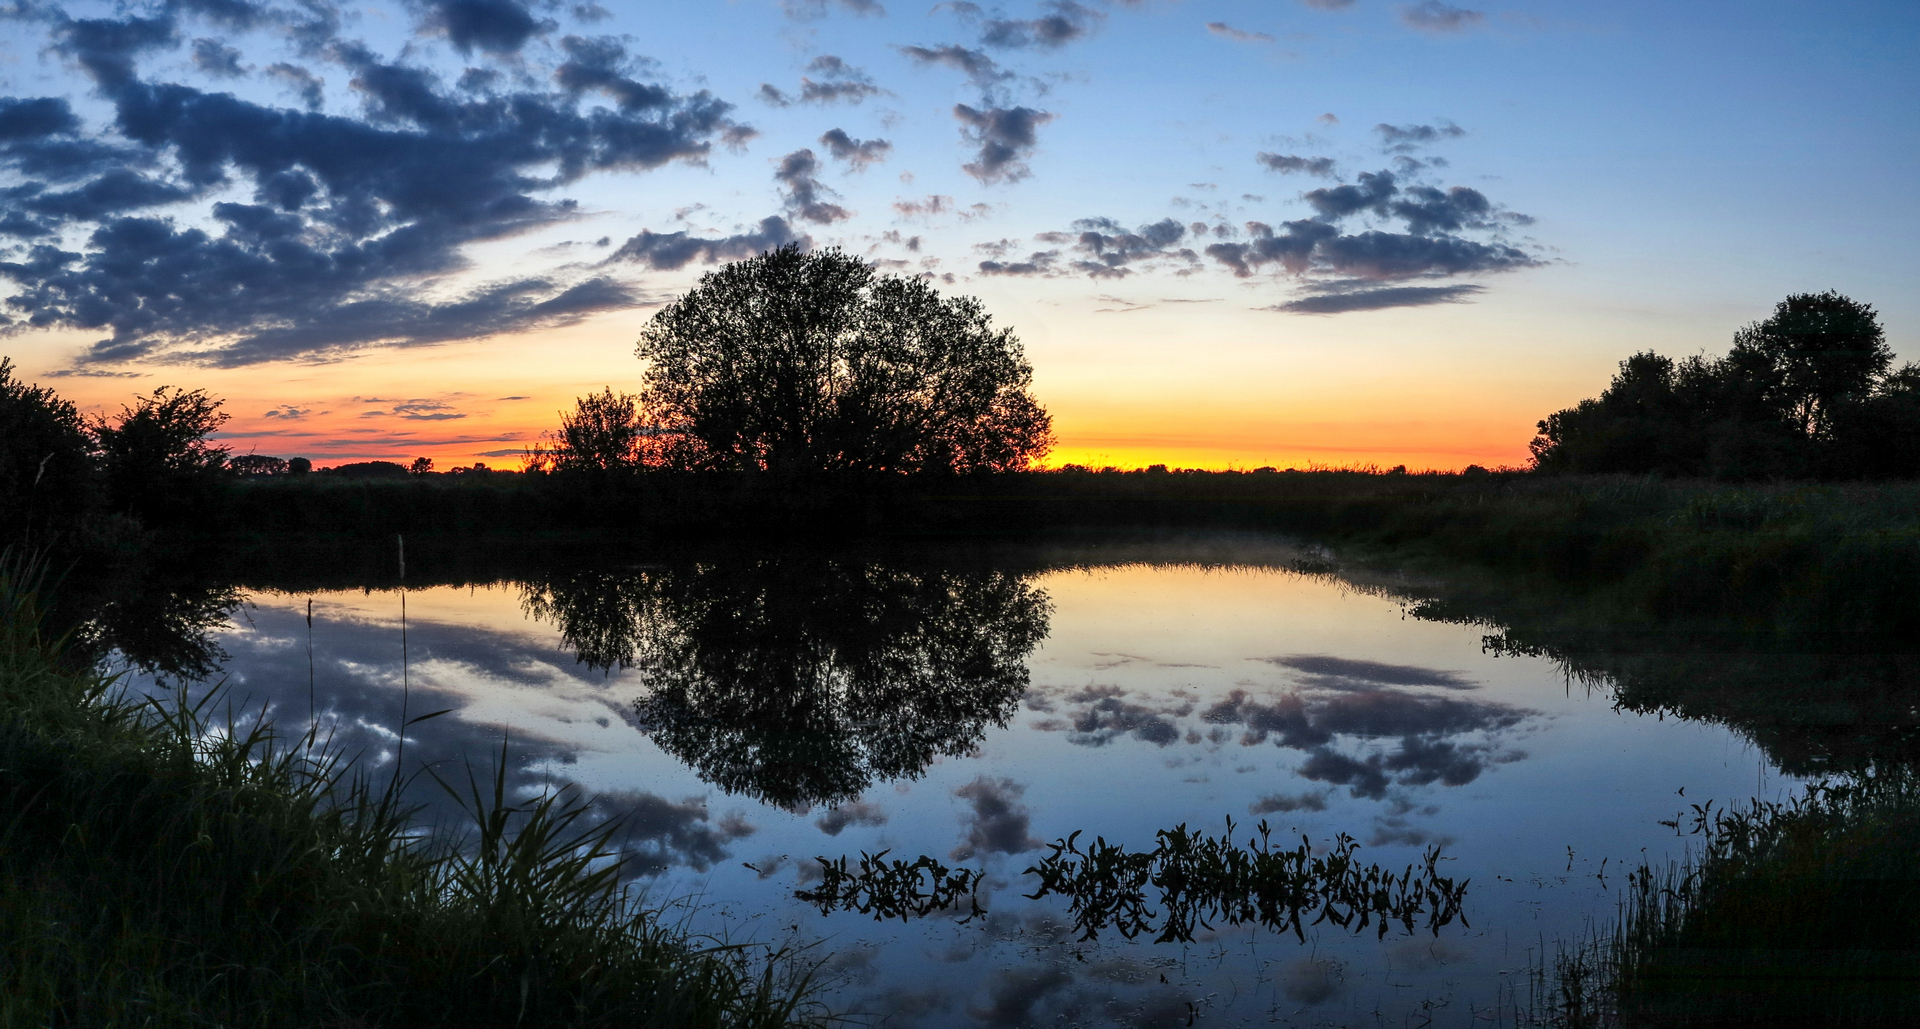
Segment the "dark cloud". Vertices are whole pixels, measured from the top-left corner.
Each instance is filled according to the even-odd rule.
[[[1248,277],[1267,263],[1277,263],[1290,274],[1302,275],[1310,268],[1315,248],[1322,242],[1338,235],[1337,229],[1322,222],[1308,219],[1283,222],[1284,233],[1275,233],[1271,226],[1261,222],[1247,222],[1247,230],[1251,238],[1248,242],[1215,243],[1207,246],[1204,252],[1232,270],[1237,277]]]
[[[245,76],[246,70],[241,63],[241,52],[214,39],[200,38],[193,41],[191,52],[194,65],[204,73],[217,78],[235,78]]]
[[[1339,274],[1375,280],[1407,278],[1417,276],[1506,271],[1538,266],[1541,262],[1520,249],[1504,243],[1486,243],[1454,237],[1429,237],[1373,231],[1329,238],[1316,247],[1316,256],[1331,270]]]
[[[1003,69],[984,52],[950,44],[936,47],[907,46],[899,47],[900,51],[918,64],[945,66],[965,73],[973,83],[984,91],[990,91],[1013,77],[1013,73]]]
[[[0,266],[12,285],[9,329],[109,330],[86,354],[87,361],[171,359],[230,365],[300,356],[336,357],[367,346],[428,344],[564,323],[594,311],[634,305],[638,299],[616,282],[531,276],[457,291],[435,280],[467,269],[463,248],[578,216],[574,202],[536,196],[596,172],[633,171],[705,158],[715,137],[736,141],[751,131],[729,120],[729,106],[704,92],[687,95],[633,77],[641,66],[617,40],[567,37],[549,92],[529,85],[502,96],[452,91],[426,69],[381,59],[357,43],[333,39],[325,54],[347,70],[364,109],[355,117],[289,110],[138,75],[141,55],[181,44],[170,18],[62,20],[46,27],[50,50],[86,72],[113,110],[112,131],[79,125],[65,106],[17,99],[0,109],[0,168],[77,186],[57,195],[42,187],[0,194],[0,229],[26,237],[56,235],[76,243],[38,246]],[[448,29],[480,49],[507,45],[511,33],[460,18],[480,8],[439,5]],[[315,103],[318,83],[289,64],[281,75]],[[134,213],[158,203],[183,208],[190,221]],[[283,26],[289,33],[329,31],[321,20]],[[614,108],[583,104],[588,92],[609,97]]]
[[[1355,0],[1300,0],[1304,4],[1310,7],[1323,10],[1337,10],[1351,6]]]
[[[1360,173],[1358,183],[1318,188],[1304,193],[1303,197],[1322,220],[1336,221],[1357,213],[1370,210],[1376,214],[1385,215],[1387,202],[1399,192],[1395,177],[1391,172],[1383,171],[1375,173]]]
[[[1298,654],[1264,659],[1269,663],[1309,674],[1311,685],[1345,689],[1361,686],[1432,686],[1458,690],[1478,689],[1478,684],[1457,672],[1336,657],[1324,655]]]
[[[828,836],[837,836],[850,825],[875,827],[886,824],[889,816],[877,805],[861,802],[852,802],[833,807],[814,824]]]
[[[821,167],[812,150],[804,148],[788,154],[782,158],[774,177],[783,184],[786,194],[786,207],[799,219],[820,224],[829,224],[852,217],[846,209],[821,199],[832,192],[819,183],[816,176]]]
[[[1256,160],[1270,170],[1282,173],[1302,172],[1321,177],[1334,177],[1335,162],[1329,157],[1304,157],[1292,155],[1284,155],[1268,152],[1261,152],[1256,155]]]
[[[1025,787],[1007,778],[996,779],[982,774],[970,783],[955,789],[954,795],[970,802],[971,812],[964,822],[967,826],[967,836],[950,854],[951,860],[964,860],[991,853],[1016,854],[1035,849],[1044,844],[1029,835],[1031,813],[1019,800]]]
[[[1449,303],[1465,303],[1485,291],[1485,287],[1473,284],[1458,284],[1445,286],[1416,286],[1388,287],[1350,292],[1333,293],[1308,297],[1275,305],[1270,309],[1287,313],[1308,314],[1335,314],[1358,311]]]
[[[803,76],[797,100],[770,84],[762,83],[758,94],[765,101],[776,106],[788,106],[795,102],[819,104],[846,102],[857,104],[869,97],[888,92],[878,86],[861,70],[832,55],[821,55],[808,63],[807,70],[820,77]]]
[[[1025,162],[1037,143],[1036,129],[1054,118],[1052,114],[1024,107],[976,109],[964,104],[956,104],[952,113],[963,125],[962,136],[979,148],[976,160],[963,165],[963,170],[984,183],[1017,181],[1031,173]]]
[[[1025,260],[1005,261],[996,258],[980,261],[977,267],[982,274],[1023,277],[1028,276],[1043,277],[1054,273],[1055,262],[1060,254],[1057,250],[1032,252]]]
[[[1273,36],[1267,33],[1242,30],[1223,22],[1207,22],[1207,28],[1210,33],[1241,42],[1271,43],[1275,41]]]
[[[1438,0],[1421,0],[1421,2],[1400,7],[1398,13],[1402,23],[1413,29],[1431,34],[1444,34],[1461,32],[1481,25],[1485,20],[1484,12],[1451,6]]]
[[[1327,796],[1325,792],[1310,792],[1296,796],[1284,794],[1274,794],[1263,796],[1249,806],[1249,815],[1256,816],[1274,813],[1285,813],[1300,810],[1319,812],[1327,809]]]
[[[856,171],[863,171],[868,165],[885,160],[892,150],[892,143],[883,139],[858,140],[851,137],[843,129],[835,128],[820,136],[819,141],[834,159],[845,161]]]
[[[981,23],[981,41],[983,45],[1003,49],[1037,48],[1055,49],[1088,35],[1105,19],[1105,13],[1070,0],[1049,0],[1043,5],[1049,13],[1033,19],[987,19]]]
[[[785,218],[769,215],[752,231],[724,237],[696,237],[687,232],[659,233],[645,230],[629,239],[606,259],[606,263],[627,262],[642,264],[655,270],[676,270],[696,261],[708,264],[746,258],[791,243],[797,243],[804,249],[811,247],[811,237],[796,233]]]
[[[1443,122],[1438,125],[1414,124],[1398,126],[1382,123],[1376,125],[1375,130],[1381,137],[1383,145],[1387,151],[1402,153],[1445,140],[1463,137],[1467,134],[1465,130],[1449,122]]]
[[[536,20],[525,6],[511,0],[428,0],[426,13],[421,26],[422,33],[445,36],[463,55],[478,50],[497,55],[516,54],[533,35],[554,28],[553,22]]]
[[[1190,228],[1171,217],[1130,231],[1108,218],[1078,219],[1068,233],[1044,233],[1035,238],[1043,242],[1069,244],[1083,256],[1071,264],[1071,268],[1095,278],[1119,278],[1129,274],[1128,264],[1163,258],[1178,258],[1190,264],[1198,264],[1198,256],[1191,248],[1180,246]]]

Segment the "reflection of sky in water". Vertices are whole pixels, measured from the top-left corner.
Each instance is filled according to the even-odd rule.
[[[1184,1024],[1195,1010],[1207,1020],[1341,1024],[1380,1011],[1393,1024],[1425,1003],[1436,1024],[1468,1024],[1502,999],[1541,941],[1577,935],[1589,919],[1611,914],[1615,869],[1678,850],[1681,842],[1657,823],[1690,802],[1774,794],[1786,787],[1756,751],[1722,728],[1622,714],[1565,682],[1548,662],[1483,654],[1479,629],[1406,619],[1396,604],[1324,581],[1266,569],[1131,566],[1047,573],[1031,580],[1053,603],[1048,636],[1030,656],[1031,684],[1005,728],[989,728],[969,756],[936,758],[921,777],[875,784],[853,803],[778,808],[719,791],[648,741],[628,720],[643,679],[636,668],[603,673],[577,663],[555,627],[526,617],[518,586],[426,589],[408,594],[408,712],[452,711],[411,731],[406,756],[460,778],[464,759],[486,774],[506,745],[512,783],[527,793],[553,782],[581,785],[603,812],[625,816],[638,869],[654,876],[656,897],[698,893],[710,906],[703,917],[745,939],[823,939],[840,1004],[907,1024]],[[1221,930],[1187,946],[1072,941],[1048,904],[1025,901],[1021,872],[1043,842],[1079,829],[1139,848],[1179,822],[1217,831],[1228,815],[1247,824],[1265,817],[1283,838],[1354,835],[1366,859],[1404,866],[1434,841],[1447,844],[1447,875],[1471,879],[1464,926],[1430,937],[1355,938],[1322,926],[1305,944],[1256,930]],[[399,594],[334,591],[314,597],[312,678],[321,725],[373,767],[390,768],[401,697]],[[981,864],[995,876],[985,923],[875,923],[851,914],[824,918],[789,898],[808,857],[885,849]],[[308,704],[306,597],[257,592],[222,638],[234,700],[268,704],[282,726],[304,725]]]

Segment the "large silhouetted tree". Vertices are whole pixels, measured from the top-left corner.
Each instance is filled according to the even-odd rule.
[[[15,378],[10,360],[0,357],[0,546],[16,542],[41,543],[56,535],[73,532],[96,499],[90,452],[92,444],[76,406],[45,387],[27,385]]]
[[[156,527],[201,515],[224,474],[229,450],[210,437],[229,417],[220,410],[221,402],[202,390],[188,391],[162,385],[149,396],[136,396],[134,405],[124,406],[116,417],[95,419],[90,426],[97,443],[110,508],[131,514]]]
[[[1032,372],[1011,329],[996,329],[976,298],[943,296],[921,279],[877,274],[869,264],[836,249],[806,253],[789,246],[709,272],[692,291],[655,315],[638,341],[637,354],[647,363],[640,405],[670,436],[669,463],[696,469],[763,470],[792,475],[826,471],[959,472],[1022,469],[1051,448],[1050,418],[1030,393]]]

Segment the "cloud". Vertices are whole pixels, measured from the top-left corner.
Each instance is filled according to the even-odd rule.
[[[954,790],[954,795],[970,802],[971,812],[963,821],[967,828],[966,838],[949,854],[952,860],[964,860],[991,853],[1015,854],[1036,849],[1044,844],[1029,835],[1031,813],[1019,800],[1025,787],[1007,778],[996,779],[984,775]]]
[[[696,261],[709,264],[747,258],[790,243],[797,243],[804,249],[811,247],[811,238],[797,233],[785,218],[770,216],[763,219],[754,230],[726,237],[695,237],[688,232],[660,233],[645,230],[627,240],[602,263],[623,262],[637,263],[659,271],[676,270]]]
[[[1304,5],[1321,10],[1334,10],[1343,9],[1352,5],[1355,0],[1300,0]]]
[[[1486,289],[1482,286],[1471,283],[1445,286],[1418,286],[1392,287],[1312,296],[1275,305],[1270,310],[1301,314],[1334,314],[1358,311],[1449,303],[1466,303]]]
[[[427,13],[421,24],[422,34],[443,35],[464,55],[476,49],[495,55],[509,55],[519,52],[529,38],[538,33],[553,29],[553,23],[536,20],[524,6],[511,0],[428,0]]]
[[[990,91],[1014,76],[1012,72],[1004,70],[984,52],[950,44],[935,47],[903,46],[898,49],[919,65],[939,65],[964,72],[972,83],[985,91]]]
[[[954,210],[954,199],[950,196],[934,194],[920,200],[898,199],[891,206],[902,218],[931,218]]]
[[[892,150],[892,143],[883,139],[858,140],[849,136],[843,129],[835,128],[820,136],[819,142],[827,148],[833,159],[845,161],[856,171],[864,171],[868,165],[885,160]]]
[[[822,197],[832,193],[819,183],[816,177],[821,165],[811,150],[804,148],[788,154],[782,158],[774,177],[785,186],[787,208],[802,220],[825,225],[851,217],[851,213],[844,208],[826,201]]]
[[[1070,713],[1065,721],[1046,723],[1069,728],[1068,742],[1084,746],[1103,746],[1124,734],[1163,748],[1179,741],[1182,735],[1171,718],[1183,717],[1192,711],[1191,702],[1158,708],[1121,700],[1126,692],[1115,687],[1091,687],[1067,696],[1066,701],[1083,705],[1079,709]]]
[[[782,9],[787,16],[796,20],[811,20],[825,17],[831,7],[836,6],[843,11],[859,16],[885,16],[885,7],[876,0],[782,0]]]
[[[195,66],[208,75],[218,78],[236,78],[245,76],[246,70],[241,63],[241,52],[234,48],[226,46],[217,40],[208,38],[194,39],[191,49],[192,60]]]
[[[87,74],[112,112],[109,127],[80,124],[66,107],[15,100],[0,111],[0,167],[25,176],[53,167],[61,175],[0,196],[0,227],[15,235],[60,237],[65,245],[40,244],[0,264],[11,286],[5,330],[107,330],[82,362],[185,361],[227,366],[291,358],[334,359],[368,347],[425,345],[568,323],[595,311],[631,307],[640,299],[617,281],[558,272],[474,285],[451,278],[469,270],[464,248],[579,217],[574,201],[539,196],[594,173],[642,171],[674,161],[701,162],[715,139],[736,140],[749,130],[730,120],[730,106],[703,91],[687,95],[634,77],[645,66],[614,39],[564,38],[549,89],[530,76],[504,96],[449,89],[426,67],[383,60],[361,44],[330,37],[325,18],[282,27],[347,70],[361,110],[351,115],[280,108],[182,83],[142,78],[138,65],[147,54],[183,45],[170,17],[55,21],[44,26],[49,50]],[[429,13],[480,51],[509,46],[515,34],[467,16],[480,8],[438,4]],[[612,107],[584,103],[589,93],[606,96]],[[310,102],[316,94],[287,73]],[[43,182],[73,184],[58,193]]]
[[[1032,276],[1043,277],[1053,274],[1055,262],[1059,255],[1058,250],[1034,251],[1025,260],[1013,261],[1004,261],[997,259],[982,260],[976,267],[983,274],[997,276],[1012,276],[1019,277]]]
[[[1282,155],[1270,152],[1261,152],[1256,155],[1256,161],[1271,170],[1282,174],[1300,172],[1322,177],[1334,177],[1335,161],[1330,157],[1305,157],[1290,155]]]
[[[863,802],[855,802],[838,805],[832,808],[814,824],[828,836],[837,836],[850,825],[875,827],[886,824],[888,816],[879,806]]]
[[[758,94],[764,102],[783,107],[798,102],[824,105],[839,102],[860,103],[866,98],[888,92],[878,86],[861,70],[832,55],[821,55],[810,62],[807,68],[821,78],[803,76],[797,99],[791,99],[783,92],[770,84],[762,83]]]
[[[1382,171],[1377,173],[1360,172],[1358,184],[1344,184],[1333,187],[1323,187],[1306,192],[1303,197],[1322,219],[1336,221],[1359,212],[1369,210],[1382,215],[1387,213],[1386,204],[1399,190],[1392,172]]]
[[[1052,114],[1024,107],[976,109],[964,104],[956,104],[952,114],[963,124],[962,137],[979,148],[976,159],[962,166],[967,173],[984,183],[1015,182],[1031,173],[1025,162],[1037,143],[1036,128],[1054,119]]]
[[[1249,806],[1249,815],[1254,816],[1276,813],[1286,813],[1301,810],[1319,812],[1327,809],[1327,794],[1323,791],[1300,794],[1296,796],[1283,794],[1271,794],[1262,797]]]
[[[143,373],[127,371],[111,371],[99,369],[83,368],[76,369],[60,369],[45,373],[48,378],[66,378],[70,377],[85,378],[136,378],[145,377]]]
[[[1129,274],[1129,264],[1165,258],[1179,259],[1191,265],[1199,263],[1198,255],[1190,248],[1181,245],[1190,227],[1171,217],[1130,231],[1109,218],[1078,219],[1072,225],[1072,232],[1044,232],[1035,238],[1043,242],[1072,245],[1083,257],[1071,263],[1071,268],[1095,278],[1119,278]]]
[[[1268,663],[1306,673],[1308,684],[1324,688],[1347,689],[1363,686],[1431,686],[1457,690],[1476,689],[1480,685],[1456,672],[1312,654],[1295,654],[1264,659]]]
[[[1345,968],[1340,962],[1323,958],[1301,958],[1287,964],[1279,977],[1283,993],[1289,1000],[1309,1006],[1323,1003],[1341,994],[1345,988]],[[1332,5],[1336,0],[1307,0],[1312,6]],[[1352,0],[1338,0],[1342,6]]]
[[[1480,26],[1485,20],[1484,12],[1451,6],[1438,0],[1421,0],[1421,2],[1400,7],[1398,13],[1402,23],[1413,29],[1430,34],[1446,34],[1462,32]]]
[[[1468,132],[1452,122],[1443,122],[1438,125],[1414,124],[1398,126],[1382,123],[1375,125],[1375,132],[1381,136],[1384,148],[1389,152],[1403,153],[1444,140],[1464,137]]]
[[[1238,29],[1224,22],[1208,22],[1206,28],[1213,34],[1241,42],[1270,43],[1275,41],[1274,37],[1266,33]]]
[[[279,80],[281,84],[300,97],[307,108],[316,112],[324,105],[324,81],[306,69],[289,63],[280,62],[272,65],[267,69],[269,76]]]
[[[988,19],[981,24],[981,41],[983,45],[1003,49],[1020,49],[1027,48],[1056,49],[1092,33],[1106,17],[1104,13],[1070,0],[1047,0],[1044,6],[1050,13],[1031,19]]]
[[[647,791],[604,791],[594,795],[594,807],[607,810],[620,819],[621,854],[631,869],[643,875],[656,875],[677,864],[702,872],[730,857],[727,845],[754,833],[755,828],[734,817],[711,822],[704,797],[689,797],[677,803]]]

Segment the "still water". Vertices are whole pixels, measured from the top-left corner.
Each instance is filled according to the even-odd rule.
[[[403,761],[460,782],[506,761],[510,785],[526,796],[568,785],[624,825],[631,866],[656,900],[688,899],[691,925],[733,941],[813,947],[835,1009],[881,1025],[1510,1025],[1539,955],[1607,920],[1627,869],[1682,853],[1687,841],[1662,823],[1695,803],[1789,796],[1801,782],[1727,726],[1618,710],[1604,684],[1571,681],[1559,663],[1485,647],[1488,627],[1424,620],[1397,591],[1320,572],[1284,542],[1247,538],[1017,552],[949,547],[928,553],[597,557],[491,581],[290,591],[254,583],[214,635],[229,704],[298,731],[311,719],[366,768],[391,768],[403,719],[443,712],[408,729]],[[1183,945],[1071,933],[1054,899],[1032,901],[1026,868],[1072,831],[1150,850],[1157,831],[1183,824],[1219,833],[1231,817],[1244,837],[1264,818],[1279,839],[1327,847],[1342,833],[1360,841],[1362,859],[1401,869],[1439,845],[1443,874],[1469,881],[1463,924],[1381,937],[1321,924],[1296,935],[1221,926]],[[884,851],[985,870],[982,918],[937,915],[906,922],[815,910],[792,896],[818,876],[812,859]],[[414,791],[433,819],[458,817],[425,776]]]

